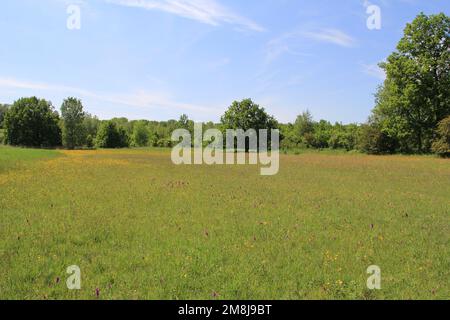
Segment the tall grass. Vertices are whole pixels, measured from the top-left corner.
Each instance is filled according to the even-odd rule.
[[[170,160],[170,152],[162,150],[132,150],[64,151],[64,156],[55,157],[54,152],[1,148],[0,159],[36,159],[23,162],[21,168],[0,171],[0,298],[53,299],[120,299],[382,299],[447,299],[450,295],[450,251],[450,162],[429,157],[401,156],[380,157],[312,153],[282,156],[278,176],[261,177],[257,166],[174,166]],[[72,292],[66,288],[66,267],[77,264],[81,269],[82,290]],[[371,291],[366,288],[367,268],[375,264],[382,270],[382,290]]]

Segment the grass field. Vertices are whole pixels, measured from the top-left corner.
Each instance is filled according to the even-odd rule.
[[[99,299],[361,299],[449,299],[450,292],[450,161],[420,156],[392,156],[380,157],[360,155],[308,153],[299,155],[281,155],[279,175],[261,177],[257,166],[173,166],[168,150],[47,151],[0,148],[0,299],[96,299],[95,290],[99,291]],[[380,266],[382,274],[382,290],[368,291],[366,269],[373,264]],[[81,269],[82,290],[67,290],[66,267],[77,264]]]

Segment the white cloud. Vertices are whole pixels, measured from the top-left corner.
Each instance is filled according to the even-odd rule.
[[[222,5],[215,0],[104,0],[107,2],[124,6],[140,8],[148,10],[158,10],[166,12],[214,26],[220,25],[224,23],[235,25],[251,30],[260,32],[265,30],[264,28],[251,20],[235,13],[231,10]]]
[[[330,43],[345,47],[350,47],[354,45],[355,41],[351,36],[340,30],[336,29],[323,29],[318,31],[310,31],[301,33],[306,37],[318,41]]]
[[[361,64],[361,66],[363,70],[363,72],[371,76],[379,79],[383,81],[386,79],[386,75],[384,70],[379,67],[378,65],[374,64]]]
[[[80,88],[61,85],[18,80],[13,78],[0,77],[0,88],[11,88],[31,91],[31,95],[35,91],[47,91],[58,94],[78,95],[82,98],[88,98],[99,101],[113,104],[120,105],[144,108],[153,108],[160,107],[174,110],[186,110],[200,112],[205,112],[216,115],[222,111],[217,108],[209,107],[175,101],[169,94],[157,92],[151,92],[143,90],[138,90],[132,93],[97,93]]]
[[[266,63],[269,63],[275,60],[280,56],[287,53],[293,53],[293,51],[291,47],[293,42],[289,41],[295,36],[292,34],[286,34],[271,40],[267,43],[266,50]]]
[[[279,57],[286,54],[301,56],[312,56],[309,54],[301,51],[302,45],[301,39],[307,38],[316,41],[330,43],[344,47],[352,47],[355,43],[354,38],[340,30],[336,29],[322,29],[318,31],[310,31],[298,30],[283,34],[280,36],[269,41],[266,46],[266,63],[269,63],[275,60]]]

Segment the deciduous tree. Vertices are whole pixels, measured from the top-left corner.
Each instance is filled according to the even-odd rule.
[[[86,132],[83,123],[85,116],[85,114],[83,110],[83,106],[80,100],[72,97],[71,97],[64,100],[61,107],[62,127],[62,141],[64,146],[69,149],[74,149],[75,147],[82,146],[85,142],[86,136]]]
[[[450,114],[450,18],[442,13],[437,15],[429,15],[421,14],[410,24],[406,26],[403,37],[398,44],[397,50],[388,57],[386,62],[379,65],[385,70],[387,77],[383,86],[381,86],[377,94],[377,104],[374,110],[374,118],[384,134],[399,141],[399,150],[406,152],[429,152],[434,135],[434,129],[438,122]]]
[[[50,102],[43,99],[39,99],[34,96],[29,98],[22,98],[14,102],[5,115],[4,124],[6,131],[6,143],[12,145],[17,145],[35,147],[52,147],[61,145],[61,131],[59,125],[59,116]]]

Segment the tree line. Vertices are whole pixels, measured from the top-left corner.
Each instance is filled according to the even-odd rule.
[[[446,157],[450,156],[450,18],[442,13],[434,15],[419,14],[414,21],[407,25],[395,51],[380,66],[386,72],[386,79],[375,94],[375,107],[367,122],[363,124],[353,124],[331,123],[325,120],[315,121],[309,111],[302,112],[293,123],[281,124],[261,107],[249,99],[233,102],[221,118],[220,123],[209,122],[204,124],[205,130],[213,128],[221,130],[232,129],[280,129],[281,148],[285,150],[294,150],[302,148],[358,150],[370,154],[413,153],[423,154],[433,152]],[[36,147],[49,147],[62,146],[69,149],[80,148],[115,148],[151,146],[158,147],[172,147],[171,134],[176,129],[186,129],[193,132],[194,123],[184,114],[178,120],[160,121],[139,120],[131,121],[125,118],[119,118],[103,121],[85,112],[82,103],[79,99],[71,97],[64,100],[58,113],[49,101],[33,97],[17,99],[11,106],[0,105],[0,137],[6,144]]]

